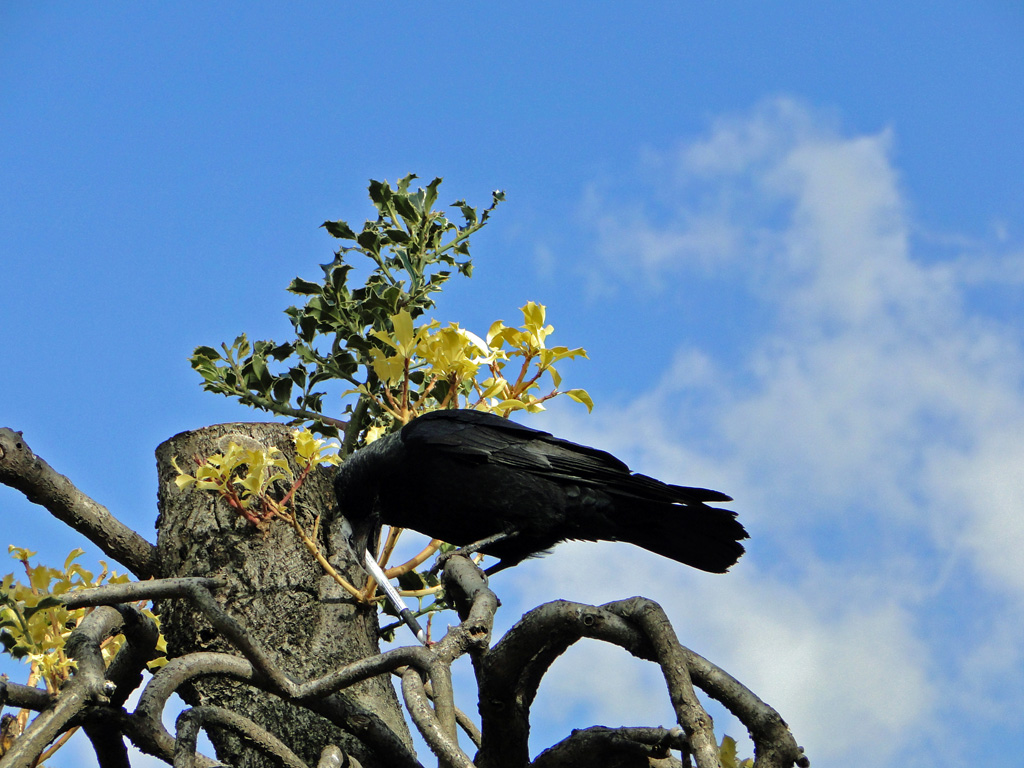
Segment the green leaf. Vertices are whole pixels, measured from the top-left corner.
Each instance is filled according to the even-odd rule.
[[[438,195],[438,188],[442,181],[442,177],[435,177],[427,186],[425,189],[425,194],[423,200],[423,208],[424,212],[430,211],[436,202]]]
[[[267,367],[266,360],[260,356],[253,356],[250,361],[250,365],[253,376],[248,382],[250,390],[259,387],[265,391],[268,390],[271,384],[272,378]]]
[[[356,238],[360,246],[375,255],[379,255],[381,242],[378,234],[372,229],[364,229]]]
[[[397,195],[393,200],[395,208],[399,215],[411,225],[417,224],[422,217],[414,204],[408,196],[404,195]]]
[[[324,277],[320,283],[297,277],[288,284],[289,293],[303,297],[301,306],[285,309],[295,337],[282,345],[269,340],[251,343],[243,333],[221,351],[208,346],[196,347],[189,362],[201,377],[203,389],[234,397],[244,404],[289,416],[291,398],[313,414],[321,414],[327,391],[311,391],[322,383],[345,382],[340,411],[361,420],[359,434],[374,422],[386,419],[381,382],[372,370],[371,348],[378,345],[367,337],[372,330],[390,331],[389,318],[404,310],[416,324],[434,305],[434,295],[456,269],[467,277],[471,272],[469,236],[479,228],[504,195],[494,192],[490,206],[482,212],[460,199],[456,206],[467,223],[459,225],[442,211],[435,211],[441,177],[413,191],[416,174],[407,174],[393,186],[383,180],[370,180],[367,190],[375,211],[358,233],[344,220],[326,221],[321,225],[332,237],[347,241],[337,248],[330,263],[320,265]],[[419,359],[409,369],[412,402],[430,399],[422,392],[434,378]],[[459,393],[468,396],[472,391],[472,381],[458,381]],[[319,430],[338,432],[311,416]],[[449,391],[449,383],[434,389],[434,395]],[[352,409],[358,397],[368,408]]]
[[[326,221],[320,226],[327,230],[329,234],[338,239],[354,240],[356,235],[346,222],[342,221]]]
[[[382,182],[375,180],[371,180],[368,188],[369,196],[372,202],[379,207],[384,203],[387,196],[389,196],[390,188],[386,181]]]
[[[306,368],[300,365],[291,368],[288,372],[288,374],[294,384],[301,388],[305,388],[307,377]]]
[[[477,210],[467,204],[464,200],[460,200],[453,204],[459,208],[466,222],[467,226],[471,227],[477,224],[478,220]]]
[[[318,324],[315,317],[306,315],[300,318],[298,326],[298,332],[301,339],[307,343],[311,343],[315,337],[317,332]]]
[[[17,640],[12,634],[5,629],[1,629],[0,632],[0,643],[3,647],[3,652],[13,655],[12,651],[17,646]],[[16,627],[16,625],[10,625]]]
[[[352,268],[351,265],[342,264],[331,267],[327,274],[332,287],[337,294],[342,294],[346,288],[347,278],[349,273]]]
[[[403,230],[399,229],[385,229],[385,235],[393,242],[401,244],[405,244],[411,242],[412,240],[411,236]]]
[[[413,180],[418,178],[417,174],[411,173],[400,179],[398,183],[398,191],[403,194],[407,193],[409,186]]]
[[[275,346],[268,351],[269,355],[279,362],[285,360],[294,353],[295,345],[290,342]]]
[[[293,382],[290,378],[279,378],[274,382],[272,391],[273,395],[273,399],[277,402],[286,404],[290,402]]]
[[[322,293],[322,288],[320,284],[309,281],[297,277],[292,280],[287,289],[289,292],[301,295],[316,295]]]
[[[197,358],[204,358],[207,360],[217,360],[221,359],[219,352],[213,348],[208,346],[198,346],[193,350],[192,359],[193,361]],[[193,368],[196,364],[193,362]]]
[[[246,334],[243,333],[236,338],[232,346],[236,350],[238,355],[243,358],[249,356],[251,351],[251,347],[248,341]]]
[[[423,575],[415,571],[409,571],[399,576],[397,580],[401,589],[411,591],[420,590],[428,588],[432,585],[425,579]]]

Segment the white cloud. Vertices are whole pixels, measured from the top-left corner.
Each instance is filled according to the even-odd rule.
[[[869,505],[866,515],[931,517],[921,498],[936,504],[934,460],[974,469],[946,490],[979,486],[959,500],[961,510],[967,510],[981,568],[998,568],[998,578],[1024,579],[1024,566],[988,557],[985,530],[1005,528],[1005,512],[1017,504],[1010,467],[993,474],[991,468],[1016,462],[1016,451],[1001,462],[983,446],[1001,430],[1024,435],[1024,360],[1017,333],[971,313],[965,302],[955,263],[927,263],[910,252],[909,225],[897,175],[889,158],[892,133],[846,138],[793,101],[777,100],[762,105],[748,120],[720,120],[708,138],[681,148],[674,155],[679,187],[700,183],[723,191],[681,198],[698,208],[679,212],[661,229],[648,219],[642,238],[618,239],[605,228],[602,249],[607,259],[620,260],[627,248],[640,248],[639,260],[664,276],[674,270],[705,270],[707,257],[748,285],[753,297],[772,310],[774,326],[749,329],[756,341],[748,363],[745,389],[720,374],[710,353],[688,350],[669,376],[684,372],[691,378],[677,382],[712,396],[722,438],[745,473],[754,473],[788,503],[812,493],[828,501],[833,514],[843,515],[850,504]],[[752,246],[745,264],[721,249],[679,248],[693,233],[686,225],[709,217],[734,233],[721,239]],[[640,399],[659,399],[658,414],[672,413],[664,385]],[[762,205],[745,205],[751,194],[767,202]],[[976,491],[1001,488],[997,498]],[[809,514],[830,514],[829,509],[811,508]],[[709,198],[717,201],[708,208],[698,201]],[[940,520],[930,533],[946,528]]]
[[[728,367],[716,350],[681,347],[659,382],[629,404],[608,408],[583,424],[561,418],[556,432],[615,451],[640,470],[678,482],[720,487],[741,499],[735,506],[758,535],[737,572],[670,602],[679,616],[694,610],[707,630],[704,639],[792,723],[799,737],[840,765],[884,765],[894,755],[939,756],[943,738],[931,721],[940,707],[946,717],[973,718],[970,702],[985,701],[1007,719],[1024,704],[1019,688],[993,689],[1001,680],[1021,678],[1012,665],[1024,655],[1019,608],[1024,599],[1024,371],[1024,351],[1015,318],[1001,320],[969,293],[984,284],[1019,290],[1020,251],[1003,242],[951,254],[915,237],[905,192],[891,158],[894,134],[844,136],[836,120],[787,99],[766,101],[749,115],[717,121],[706,136],[667,153],[648,153],[649,199],[622,201],[591,191],[583,211],[598,234],[602,268],[593,285],[641,291],[685,276],[690,291],[701,291],[701,280],[728,280],[762,309],[769,322],[743,329],[750,350],[739,366]],[[748,620],[743,631],[724,631],[736,614]]]
[[[942,451],[927,468],[930,482],[936,493],[935,505],[950,518],[941,522],[940,533],[955,545],[957,536],[973,557],[975,566],[984,576],[991,590],[1014,592],[1024,604],[1024,564],[1020,555],[1024,547],[1024,419],[1018,413],[1004,423],[989,424],[989,428],[968,451]]]
[[[931,718],[936,691],[928,679],[929,655],[921,640],[913,636],[910,612],[894,598],[884,596],[880,579],[858,584],[866,592],[859,592],[834,579],[788,586],[749,571],[727,583],[711,598],[728,606],[738,620],[716,643],[724,645],[734,674],[780,711],[814,760],[830,764],[855,758],[858,765],[882,765],[903,746],[903,736]],[[881,599],[867,600],[868,593]]]

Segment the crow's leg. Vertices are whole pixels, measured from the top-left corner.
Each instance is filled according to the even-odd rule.
[[[501,532],[472,543],[445,554],[440,555],[429,573],[434,575],[441,570],[449,557],[456,555],[471,555],[496,543],[508,540],[518,535],[518,530],[508,532]],[[505,567],[501,561],[486,571],[487,575]]]

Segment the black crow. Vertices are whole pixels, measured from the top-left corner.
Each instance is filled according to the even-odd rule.
[[[488,413],[470,410],[444,410],[427,413],[351,455],[339,468],[334,484],[342,513],[355,523],[379,519],[389,525],[408,528],[461,547],[487,542],[474,548],[501,561],[487,570],[489,574],[544,553],[565,539],[625,541],[704,571],[723,573],[745,552],[739,541],[748,536],[733,512],[704,504],[731,501],[731,497],[713,490],[670,485],[632,471],[608,452],[576,444]]]

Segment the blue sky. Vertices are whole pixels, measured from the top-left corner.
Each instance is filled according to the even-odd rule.
[[[728,669],[781,711],[816,765],[984,765],[1024,752],[1024,522],[1024,340],[1020,321],[1024,283],[1024,10],[1015,2],[969,3],[516,4],[499,10],[471,5],[188,3],[146,8],[95,4],[6,4],[0,11],[0,248],[4,293],[0,424],[21,430],[35,451],[150,539],[155,518],[154,447],[175,433],[212,423],[265,418],[201,390],[185,359],[195,345],[287,335],[285,286],[296,274],[314,280],[335,246],[319,223],[367,218],[366,180],[443,176],[442,199],[486,203],[496,187],[509,197],[475,242],[475,277],[451,284],[436,315],[483,333],[494,318],[514,322],[526,300],[546,303],[558,343],[586,347],[591,359],[566,369],[567,385],[586,387],[598,404],[592,416],[570,404],[530,423],[609,449],[649,475],[727,490],[752,536],[748,554],[728,577],[700,575],[624,545],[570,545],[497,578],[505,627],[531,606],[560,596],[595,603],[642,593],[664,603],[684,643]],[[554,670],[537,703],[536,750],[582,725],[669,723],[656,673],[600,646],[583,646]],[[56,564],[81,540],[8,489],[0,488],[2,539],[34,549]]]

